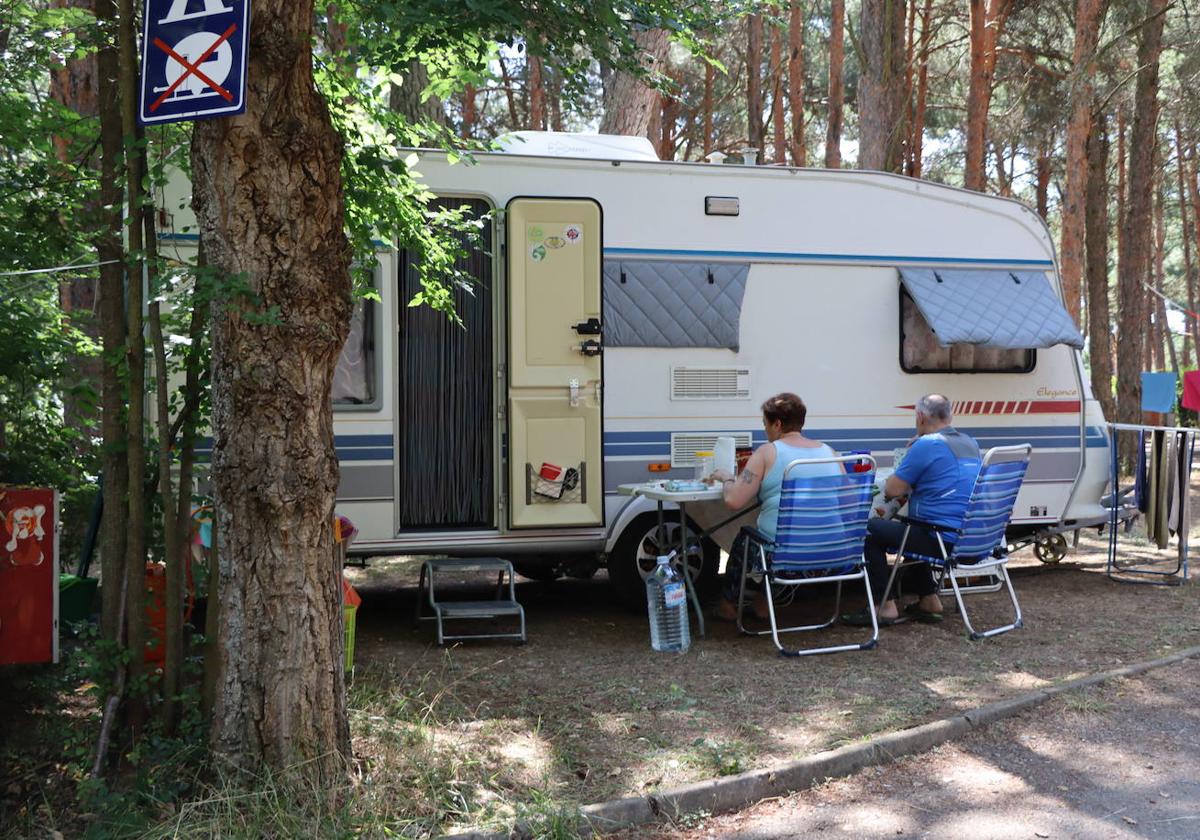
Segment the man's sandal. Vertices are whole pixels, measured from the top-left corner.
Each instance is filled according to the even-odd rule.
[[[940,623],[944,620],[944,616],[942,612],[934,612],[926,610],[920,607],[918,602],[913,602],[904,607],[903,611],[906,616],[921,623],[932,624]]]

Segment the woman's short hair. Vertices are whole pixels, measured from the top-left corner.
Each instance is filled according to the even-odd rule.
[[[764,418],[770,423],[780,421],[784,431],[801,431],[806,420],[807,408],[802,399],[796,394],[785,392],[768,398],[761,407]]]

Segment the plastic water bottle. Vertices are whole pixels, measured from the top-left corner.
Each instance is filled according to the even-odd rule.
[[[646,586],[652,647],[655,651],[670,652],[684,652],[690,647],[690,633],[685,583],[680,575],[670,564],[671,555],[658,557],[656,568],[646,581]]]

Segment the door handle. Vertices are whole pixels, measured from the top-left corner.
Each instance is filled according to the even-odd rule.
[[[591,338],[580,343],[579,347],[584,356],[594,357],[602,354],[602,344],[598,341]]]
[[[602,330],[601,323],[598,318],[588,318],[586,321],[575,324],[572,328],[580,335],[600,335]]]
[[[578,407],[579,403],[580,381],[576,378],[572,378],[568,381],[569,395],[569,403],[571,407]]]

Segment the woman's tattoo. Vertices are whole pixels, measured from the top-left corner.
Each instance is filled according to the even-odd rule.
[[[753,482],[757,477],[755,473],[749,470],[744,470],[741,475],[741,479],[743,483],[749,484]]]

